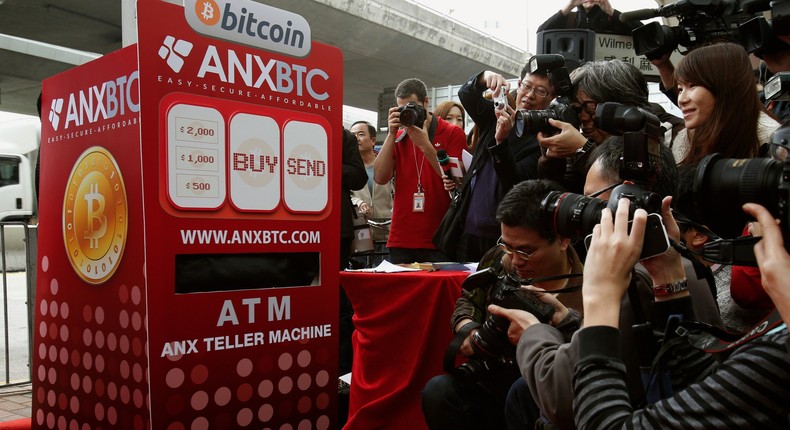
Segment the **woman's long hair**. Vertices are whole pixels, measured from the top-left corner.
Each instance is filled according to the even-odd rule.
[[[728,42],[699,47],[688,53],[680,62],[675,71],[675,81],[680,82],[691,83],[702,86],[709,90],[716,99],[711,117],[693,130],[688,130],[690,145],[689,152],[680,163],[685,165],[696,162],[710,153],[720,153],[728,158],[751,158],[756,156],[760,144],[757,133],[757,124],[760,113],[764,108],[758,97],[754,75],[747,53],[742,46]]]

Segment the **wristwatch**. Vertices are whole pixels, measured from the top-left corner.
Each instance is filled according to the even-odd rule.
[[[587,152],[588,152],[594,147],[595,143],[592,139],[588,139],[586,143],[581,147],[576,150],[576,156],[579,156]]]
[[[684,279],[664,284],[659,285],[655,285],[652,287],[654,296],[659,297],[668,295],[688,290],[687,280],[685,277]]]

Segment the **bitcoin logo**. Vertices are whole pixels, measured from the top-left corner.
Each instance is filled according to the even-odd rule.
[[[200,0],[195,3],[195,12],[200,21],[208,26],[212,26],[218,23],[220,18],[219,7],[214,0]]]
[[[108,280],[116,270],[122,256],[127,238],[128,216],[126,191],[122,176],[115,160],[105,148],[93,147],[85,151],[74,166],[68,180],[64,201],[63,220],[64,243],[72,266],[78,275],[85,281],[92,284],[100,284]]]

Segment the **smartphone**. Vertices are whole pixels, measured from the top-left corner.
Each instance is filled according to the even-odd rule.
[[[657,213],[650,213],[647,217],[644,240],[640,260],[656,256],[664,253],[669,249],[670,245],[669,239],[661,215]],[[592,234],[586,236],[584,241],[586,249],[589,249],[590,243],[592,238]],[[629,233],[633,221],[629,221]]]

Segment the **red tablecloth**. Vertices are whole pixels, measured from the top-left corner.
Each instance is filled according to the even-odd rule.
[[[429,379],[443,373],[442,364],[443,355],[452,337],[450,319],[456,299],[460,296],[461,284],[469,272],[438,271],[434,272],[410,272],[389,274],[354,272],[341,272],[340,281],[353,305],[355,313],[353,320],[356,328],[352,338],[354,357],[350,393],[349,418],[344,430],[395,429],[427,429],[420,407],[420,392]]]

